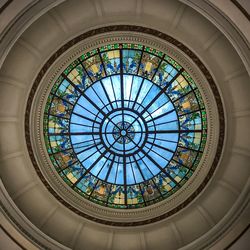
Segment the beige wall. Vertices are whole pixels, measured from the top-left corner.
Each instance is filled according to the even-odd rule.
[[[5,208],[2,212],[1,222],[6,231],[27,249],[35,249],[45,245],[53,249],[108,249],[112,250],[133,249],[198,249],[202,248],[222,249],[229,245],[245,228],[249,220],[249,190],[250,182],[249,175],[250,145],[249,138],[250,104],[249,100],[250,92],[249,69],[250,63],[249,44],[250,40],[249,21],[231,1],[210,1],[196,0],[191,1],[161,0],[130,0],[126,1],[102,0],[37,1],[27,0],[22,1],[14,0],[0,15],[0,87],[0,144],[1,198]],[[23,124],[27,97],[33,81],[44,63],[54,51],[71,38],[87,30],[104,25],[120,23],[142,25],[160,30],[173,36],[185,44],[199,56],[212,74],[220,91],[226,111],[226,142],[222,158],[213,179],[197,199],[179,213],[164,221],[144,227],[127,229],[106,227],[81,218],[66,208],[53,197],[43,185],[35,172],[27,152]],[[4,249],[20,249],[2,230],[0,234],[0,246]],[[245,237],[241,237],[230,249],[236,249],[245,245]]]

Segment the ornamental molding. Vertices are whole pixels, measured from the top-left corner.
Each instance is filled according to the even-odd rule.
[[[42,69],[35,80],[28,99],[25,118],[25,132],[28,150],[31,159],[37,173],[49,191],[62,203],[67,207],[76,213],[88,219],[105,224],[120,226],[131,226],[147,224],[164,219],[176,213],[193,201],[211,179],[219,160],[223,145],[224,133],[224,117],[222,103],[216,86],[212,77],[204,65],[192,51],[172,37],[152,29],[142,27],[126,25],[113,26],[105,27],[89,31],[73,39],[60,48],[47,62]],[[169,55],[184,67],[186,71],[190,74],[195,81],[202,95],[206,108],[208,120],[208,135],[205,149],[199,165],[193,175],[182,188],[165,200],[153,205],[144,208],[136,209],[126,209],[126,211],[118,209],[106,208],[89,201],[82,197],[69,187],[64,182],[58,174],[51,163],[44,145],[42,128],[43,116],[43,112],[47,98],[54,82],[64,69],[84,52],[106,44],[121,42],[142,43],[159,50]]]

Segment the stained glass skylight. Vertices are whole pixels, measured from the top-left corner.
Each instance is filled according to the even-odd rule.
[[[46,104],[44,116],[44,137],[47,150],[53,166],[65,182],[74,190],[87,199],[101,205],[113,208],[141,208],[158,202],[170,196],[180,189],[192,175],[196,169],[203,153],[207,136],[207,121],[205,107],[200,93],[194,81],[185,69],[171,57],[160,51],[138,44],[112,44],[95,49],[84,54],[69,65],[54,83]]]

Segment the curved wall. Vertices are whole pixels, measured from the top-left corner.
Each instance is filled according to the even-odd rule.
[[[0,52],[2,65],[0,71],[0,137],[1,195],[3,215],[34,247],[56,249],[150,249],[197,249],[222,249],[229,245],[247,225],[249,214],[249,173],[250,143],[248,137],[248,125],[250,120],[249,47],[248,37],[242,37],[238,31],[218,9],[208,1],[185,1],[143,0],[116,1],[112,0],[98,1],[77,0],[63,1],[14,1],[3,11],[10,13],[2,30]],[[43,65],[56,50],[72,38],[91,29],[113,24],[128,24],[146,26],[168,34],[179,40],[192,50],[199,57],[209,70],[215,81],[222,97],[226,118],[226,137],[222,156],[213,178],[200,195],[188,206],[176,214],[162,221],[145,226],[126,228],[106,226],[86,220],[67,209],[50,194],[38,177],[30,160],[25,141],[24,116],[27,99],[34,80]],[[15,13],[18,5],[22,11]],[[11,19],[11,12],[15,18]]]

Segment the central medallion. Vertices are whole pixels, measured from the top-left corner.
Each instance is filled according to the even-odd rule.
[[[144,117],[141,116],[139,112],[131,108],[125,107],[127,108],[118,108],[113,110],[109,113],[107,115],[101,124],[101,137],[103,141],[103,144],[107,150],[111,152],[116,155],[123,156],[131,156],[137,153],[140,148],[145,144],[147,137],[147,133],[148,129]],[[139,106],[139,104],[136,105]]]
[[[114,126],[113,132],[113,136],[116,141],[117,138],[118,143],[122,144],[124,143],[126,144],[130,142],[134,139],[135,135],[135,130],[132,124],[128,122],[124,121],[122,121],[118,123]]]

